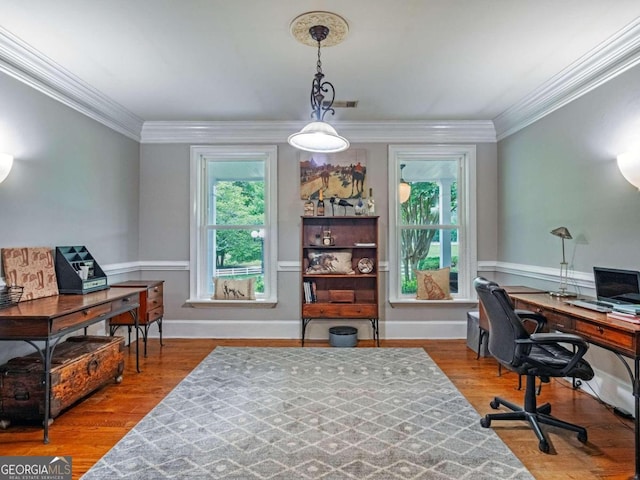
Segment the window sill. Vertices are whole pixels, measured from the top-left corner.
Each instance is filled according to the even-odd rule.
[[[397,307],[420,306],[434,305],[435,306],[453,306],[457,307],[464,306],[475,306],[479,303],[477,299],[467,298],[455,298],[451,300],[420,300],[413,298],[389,298],[389,303],[393,308]]]
[[[277,304],[277,299],[267,299],[245,300],[223,300],[203,299],[199,299],[188,299],[185,301],[185,305],[193,308],[209,308],[228,307],[251,308],[274,308]]]

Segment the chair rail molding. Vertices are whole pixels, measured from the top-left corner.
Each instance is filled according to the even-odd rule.
[[[107,275],[117,275],[145,271],[185,271],[189,269],[189,261],[136,261],[134,262],[129,262],[109,264],[103,266],[103,269]]]
[[[518,276],[555,283],[559,282],[559,268],[553,267],[547,267],[496,261],[478,261],[478,273],[488,272],[493,273],[500,273]],[[571,270],[569,272],[569,284],[575,287],[591,289],[595,289],[594,277],[592,273],[582,272]]]

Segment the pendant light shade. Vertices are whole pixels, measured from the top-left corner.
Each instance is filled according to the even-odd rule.
[[[400,203],[405,203],[409,199],[411,192],[411,186],[407,183],[403,182],[399,184],[399,197]]]
[[[405,182],[403,175],[403,170],[405,167],[405,163],[400,165],[401,174],[401,178],[399,186],[399,199],[400,203],[405,203],[410,198],[411,192],[411,185]]]
[[[313,80],[310,98],[313,121],[305,126],[302,130],[289,136],[288,143],[294,147],[308,152],[327,153],[341,152],[349,148],[350,144],[347,139],[339,135],[333,127],[323,120],[325,115],[329,111],[332,115],[336,112],[332,106],[335,98],[335,90],[331,82],[324,80],[321,59],[321,42],[327,39],[330,46],[341,42],[349,28],[343,18],[328,12],[310,12],[297,17],[291,25],[292,32],[299,41],[307,45],[317,45],[317,54],[316,73]],[[330,37],[331,28],[335,29]]]
[[[288,143],[296,148],[310,152],[331,153],[340,152],[348,149],[350,144],[347,139],[337,134],[336,130],[326,122],[320,121],[316,121],[308,124],[300,131],[289,136]]]

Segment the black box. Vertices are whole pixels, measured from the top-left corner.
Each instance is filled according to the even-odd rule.
[[[97,262],[84,246],[62,246],[56,247],[55,264],[55,268],[59,293],[83,294],[109,288],[106,275]],[[80,274],[83,268],[87,269],[87,278],[83,279]]]

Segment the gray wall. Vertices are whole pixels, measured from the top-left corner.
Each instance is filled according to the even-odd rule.
[[[498,143],[499,173],[499,240],[498,261],[557,267],[561,256],[560,240],[549,234],[550,230],[561,225],[567,226],[574,238],[566,243],[570,268],[578,272],[591,272],[593,265],[635,269],[640,269],[640,256],[637,250],[640,234],[640,196],[637,189],[624,179],[616,166],[616,156],[627,148],[633,139],[640,140],[640,67],[636,67],[539,121]]]
[[[626,150],[632,142],[640,140],[640,67],[636,67],[506,139],[498,143],[498,205],[498,260],[533,267],[558,267],[561,257],[560,240],[548,233],[555,227],[566,225],[574,238],[566,243],[570,276],[592,277],[592,266],[600,266],[640,270],[640,256],[638,249],[640,234],[640,193],[621,176],[616,164],[616,155]],[[587,357],[598,371],[598,378],[591,386],[606,400],[632,411],[632,401],[627,374],[618,360],[609,352],[592,346]],[[525,284],[555,289],[558,285],[529,278],[525,276],[497,275],[503,284]],[[578,288],[583,294],[594,295],[593,289]]]
[[[231,307],[191,308],[183,304],[189,293],[189,276],[187,271],[142,272],[145,277],[159,277],[165,279],[166,312],[165,335],[171,336],[260,337],[285,338],[298,338],[300,333],[299,271],[281,265],[300,261],[299,233],[303,202],[299,197],[298,174],[298,152],[287,144],[279,144],[278,149],[278,260],[281,266],[278,276],[278,305],[274,308],[247,308]],[[140,258],[151,263],[158,261],[187,261],[189,257],[189,145],[163,144],[142,144],[141,149],[140,240]],[[466,333],[466,312],[473,304],[438,306],[406,306],[391,308],[387,301],[386,275],[382,275],[381,298],[381,334],[383,338],[422,338],[426,336],[463,337]],[[477,149],[478,193],[477,197],[479,236],[479,260],[492,260],[496,259],[497,212],[496,173],[497,169],[496,144],[479,144]],[[355,144],[351,147],[367,150],[368,186],[373,188],[380,220],[380,261],[387,262],[386,240],[388,223],[387,213],[387,144]],[[327,338],[328,322],[311,322],[309,338]],[[362,322],[362,337],[370,337],[370,329]]]
[[[0,247],[46,246],[53,248],[59,245],[85,245],[101,265],[138,260],[139,160],[139,143],[125,137],[4,74],[0,74],[0,150],[14,155],[14,166],[6,180],[0,184]],[[21,348],[15,344],[3,342],[1,346],[0,363]]]

